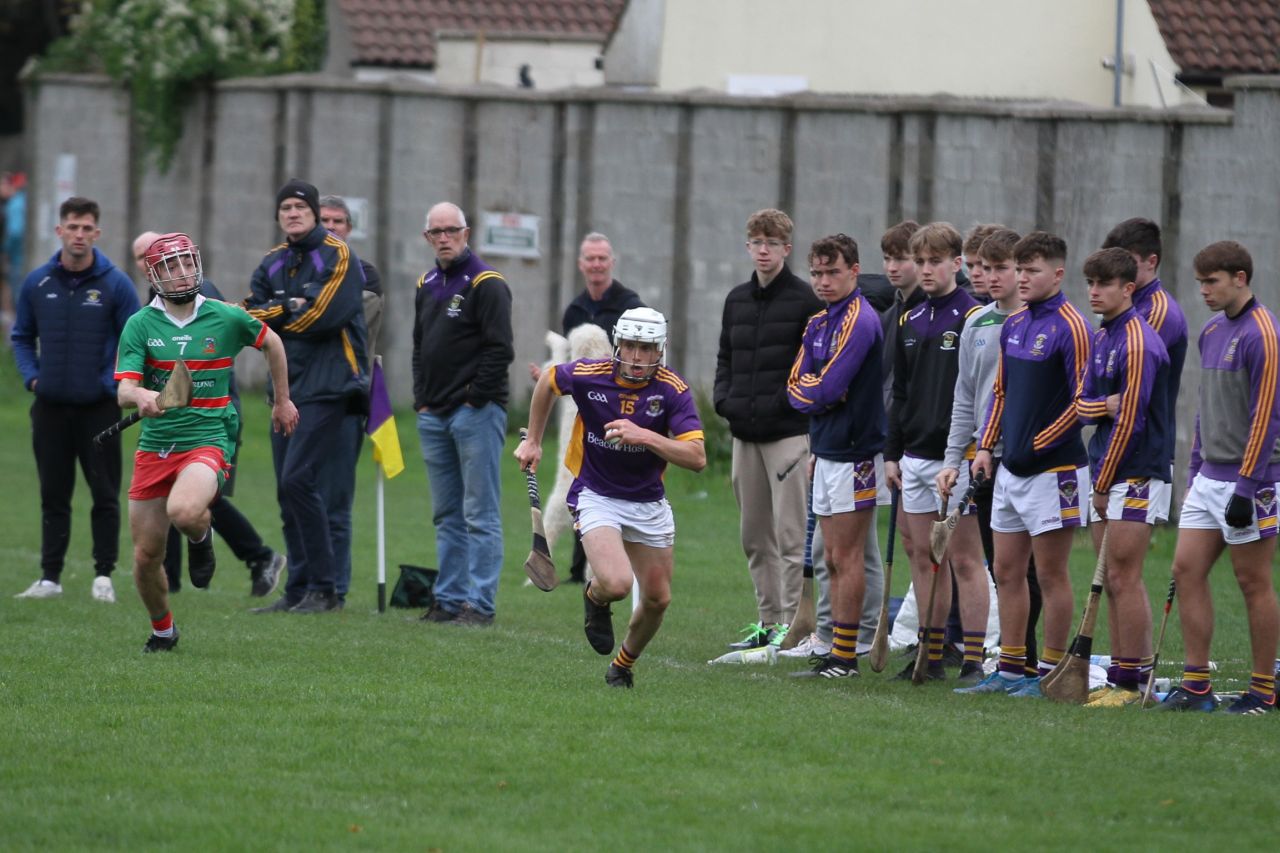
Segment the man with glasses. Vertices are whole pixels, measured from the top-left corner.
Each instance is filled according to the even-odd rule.
[[[809,416],[787,403],[786,384],[809,318],[824,306],[809,283],[793,274],[786,262],[792,248],[793,222],[784,211],[764,208],[748,218],[746,246],[754,267],[751,279],[731,289],[725,300],[714,384],[714,410],[728,421],[732,439],[732,484],[741,514],[741,539],[756,592],[759,620],[733,648],[754,648],[779,639],[796,612],[801,597],[805,537]]]
[[[413,338],[414,403],[421,446],[431,486],[439,566],[433,606],[423,615],[424,621],[486,627],[493,622],[497,587],[503,558],[499,462],[504,443],[509,386],[508,371],[514,358],[511,290],[502,276],[468,248],[469,230],[462,209],[444,201],[429,209],[424,235],[435,254],[435,265],[417,281]]]

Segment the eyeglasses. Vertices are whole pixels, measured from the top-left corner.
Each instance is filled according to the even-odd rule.
[[[437,239],[443,236],[454,237],[466,229],[461,226],[451,226],[447,227],[429,229],[424,232],[429,239]]]
[[[778,251],[784,248],[788,244],[782,241],[776,240],[771,240],[754,239],[746,241],[748,248],[752,250],[759,250],[766,247],[771,251]]]

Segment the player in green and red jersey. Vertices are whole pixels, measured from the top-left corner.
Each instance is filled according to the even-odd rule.
[[[299,419],[289,395],[286,357],[279,336],[238,306],[206,299],[199,295],[202,273],[199,250],[186,234],[174,233],[159,236],[145,252],[147,276],[157,295],[149,304],[130,317],[121,336],[115,374],[119,384],[118,399],[122,408],[138,408],[144,418],[129,495],[130,528],[134,543],[134,581],[151,618],[153,632],[143,652],[169,651],[176,646],[179,636],[168,607],[168,586],[162,563],[170,523],[195,542],[203,541],[210,531],[209,507],[226,478],[238,429],[238,414],[231,404],[229,387],[236,355],[247,345],[264,351],[276,390],[272,415],[273,428],[288,435]],[[189,407],[164,412],[155,401],[178,360],[182,360],[193,375],[193,396]]]

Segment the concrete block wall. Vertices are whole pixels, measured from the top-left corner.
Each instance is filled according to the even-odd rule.
[[[478,223],[481,211],[510,211],[540,216],[540,259],[490,258],[509,280],[516,299],[516,361],[511,371],[514,396],[529,391],[525,363],[544,359],[543,332],[557,328],[564,305],[580,288],[575,265],[579,238],[589,230],[605,231],[615,243],[619,278],[671,318],[671,362],[697,387],[712,383],[723,294],[752,271],[743,244],[745,219],[757,208],[780,205],[798,223],[792,265],[804,270],[808,243],[824,234],[842,230],[859,240],[865,272],[880,272],[879,235],[899,218],[948,219],[963,230],[979,221],[1001,221],[1022,232],[1041,226],[1063,235],[1070,248],[1068,291],[1087,310],[1078,267],[1116,221],[1136,214],[1156,218],[1166,230],[1162,278],[1185,308],[1194,336],[1206,318],[1191,271],[1193,253],[1214,239],[1237,238],[1254,252],[1262,301],[1280,308],[1275,272],[1280,259],[1280,166],[1273,143],[1280,128],[1280,82],[1275,78],[1241,78],[1234,111],[1102,111],[1071,106],[929,99],[796,96],[776,99],[739,99],[707,94],[659,95],[592,89],[552,93],[425,86],[405,81],[362,83],[310,76],[225,82],[190,106],[185,142],[169,174],[136,169],[126,93],[95,78],[60,76],[35,80],[28,154],[32,186],[33,231],[50,224],[55,162],[61,152],[77,156],[76,191],[103,204],[103,250],[124,266],[130,237],[142,228],[193,230],[211,275],[232,299],[243,295],[256,263],[280,237],[271,217],[275,189],[290,176],[305,177],[325,191],[370,199],[369,236],[352,247],[379,266],[388,298],[382,348],[393,397],[409,401],[413,289],[432,256],[421,234],[426,210],[434,201],[454,200]],[[1182,440],[1185,458],[1198,374],[1193,357],[1184,377]],[[45,258],[58,245],[49,231],[32,234],[32,258]]]

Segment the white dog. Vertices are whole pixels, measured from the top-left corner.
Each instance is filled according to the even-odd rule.
[[[543,503],[543,519],[548,542],[553,550],[558,539],[573,528],[573,519],[565,501],[574,476],[563,464],[564,449],[572,434],[578,410],[571,397],[561,397],[558,404],[557,425],[558,451],[559,455],[554,484],[549,496]],[[574,328],[566,338],[554,332],[548,332],[545,339],[551,352],[550,366],[582,358],[612,358],[612,347],[605,331],[596,325],[588,323]]]

